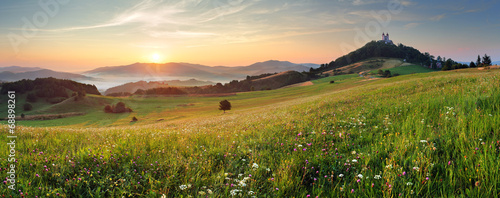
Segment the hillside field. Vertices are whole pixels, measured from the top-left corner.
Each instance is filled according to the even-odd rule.
[[[9,190],[5,181],[0,195],[18,197],[140,197],[231,197],[407,197],[500,197],[500,70],[463,69],[444,72],[421,73],[367,81],[356,74],[330,77],[312,81],[313,85],[266,91],[247,92],[225,97],[142,97],[121,98],[87,95],[84,108],[68,101],[58,106],[43,107],[45,113],[57,113],[62,109],[85,110],[85,115],[45,121],[18,121],[16,145],[16,191]],[[121,100],[135,111],[125,114],[104,114],[102,103],[115,103]],[[1,125],[0,150],[8,151],[7,125]],[[217,110],[219,101],[225,99],[231,102],[233,109],[225,113]],[[6,174],[9,163],[5,151],[0,164]],[[140,120],[134,123],[129,122],[134,115]]]

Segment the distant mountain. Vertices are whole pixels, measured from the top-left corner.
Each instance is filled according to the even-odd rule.
[[[264,73],[272,73],[293,70],[301,72],[304,71],[308,71],[310,67],[285,61],[270,60],[265,62],[260,62],[247,66],[234,67],[220,66],[211,67],[197,64],[183,63],[167,63],[163,64],[145,63],[137,63],[129,65],[121,66],[103,67],[88,71],[83,73],[84,75],[106,79],[109,78],[138,78],[157,79],[154,81],[169,79],[190,79],[195,78],[200,80],[225,82],[242,79],[249,75],[258,75]]]
[[[92,79],[88,77],[83,75],[64,72],[59,72],[51,70],[45,69],[41,69],[32,71],[18,72],[16,74],[16,71],[20,71],[27,68],[21,68],[21,69],[13,71],[6,71],[0,72],[0,79],[3,81],[16,81],[24,79],[28,79],[33,80],[37,78],[44,78],[51,77],[61,79],[82,80],[87,80]]]
[[[0,72],[6,72],[18,73],[34,71],[41,70],[44,68],[36,67],[28,67],[14,66],[11,66],[7,67],[0,67]]]
[[[496,61],[491,63],[494,65],[500,65],[500,61]]]
[[[114,93],[133,93],[137,91],[139,89],[146,90],[155,88],[170,87],[198,86],[211,85],[216,83],[209,81],[200,81],[193,79],[189,79],[191,80],[182,81],[178,80],[164,81],[150,81],[152,82],[140,81],[136,82],[128,83],[110,88],[105,91],[103,95],[108,95]]]

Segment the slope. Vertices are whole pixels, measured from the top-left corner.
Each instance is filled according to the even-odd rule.
[[[178,114],[186,117],[160,121],[150,121],[140,116],[137,123],[124,122],[115,127],[80,126],[47,128],[19,127],[18,131],[30,131],[17,136],[25,145],[34,145],[24,154],[19,156],[19,167],[31,167],[35,170],[48,170],[37,173],[21,171],[17,176],[30,183],[41,182],[46,186],[26,185],[23,190],[33,195],[94,197],[101,196],[117,197],[123,194],[174,197],[200,196],[214,194],[223,197],[231,197],[234,193],[263,197],[305,197],[309,196],[334,197],[441,197],[496,197],[500,192],[496,187],[500,181],[498,157],[499,148],[498,131],[500,127],[500,70],[481,71],[474,68],[444,72],[425,73],[364,82],[360,77],[349,78],[341,83],[330,84],[325,81],[341,77],[335,76],[316,81],[310,86],[269,91],[243,93],[228,99],[234,103],[234,109],[225,114],[216,111],[217,104],[206,104],[206,113],[196,104],[181,111],[176,110],[160,112],[156,115],[171,116],[177,113],[196,109],[193,116]],[[46,157],[55,165],[44,168],[44,164],[28,164]],[[223,98],[208,98],[209,103]],[[8,145],[2,144],[0,149],[8,149]],[[5,187],[0,193],[10,193]]]

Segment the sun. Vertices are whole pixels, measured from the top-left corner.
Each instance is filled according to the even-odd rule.
[[[155,63],[159,63],[161,62],[161,58],[160,54],[156,53],[155,53],[151,55],[151,62]]]

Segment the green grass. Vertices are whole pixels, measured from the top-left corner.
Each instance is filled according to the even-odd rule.
[[[417,65],[407,65],[409,66],[404,66],[396,67],[388,69],[383,69],[385,70],[383,71],[388,70],[394,75],[394,74],[405,75],[412,74],[423,73],[434,72],[438,70],[431,69]],[[377,74],[378,70],[374,70],[369,73],[373,74]]]
[[[482,71],[469,69],[446,72],[423,73],[369,81],[354,76],[341,80],[336,76],[314,81],[315,85],[278,90],[242,93],[227,98],[234,106],[226,115],[216,110],[219,98],[174,98],[123,99],[139,111],[113,121],[111,126],[99,121],[93,124],[56,127],[17,127],[17,160],[16,166],[17,192],[2,188],[0,194],[18,196],[21,192],[30,197],[69,197],[159,197],[164,194],[168,197],[231,197],[231,193],[261,197],[381,197],[500,197],[500,158],[500,70]],[[146,120],[148,116],[174,118],[160,122]],[[7,142],[7,127],[3,125],[0,141]],[[140,122],[133,124],[127,123],[131,115],[137,115]],[[178,108],[174,103],[196,103],[195,106]],[[158,103],[165,104],[158,111],[148,114]],[[6,168],[9,162],[1,160],[1,168]],[[7,150],[7,144],[0,144],[0,150]]]

